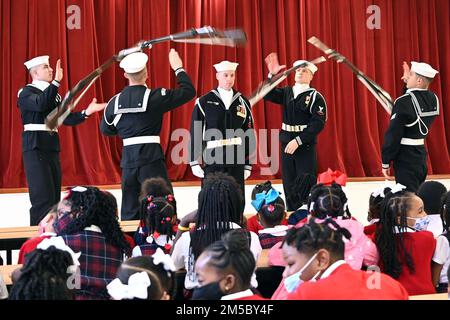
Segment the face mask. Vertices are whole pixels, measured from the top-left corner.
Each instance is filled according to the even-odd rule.
[[[201,287],[198,287],[193,290],[192,300],[220,300],[225,294],[221,289],[219,283],[220,282],[214,282],[209,284],[208,284]]]
[[[407,217],[407,219],[412,219],[416,221],[414,227],[414,229],[418,231],[422,231],[427,230],[427,228],[430,222],[430,218],[427,214],[427,216],[420,218],[415,218]]]
[[[289,276],[284,279],[284,283],[286,290],[290,293],[294,292],[298,287],[300,284],[304,282],[301,278],[300,278],[303,272],[312,262],[316,257],[317,253],[312,256],[304,266],[296,273]],[[318,274],[316,274],[313,278],[312,280],[316,280],[315,279]]]

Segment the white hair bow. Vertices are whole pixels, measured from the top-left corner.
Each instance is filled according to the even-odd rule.
[[[406,189],[406,186],[405,186],[401,184],[398,183],[391,188],[391,192],[394,194],[400,192],[405,189]]]
[[[147,272],[143,271],[143,272],[134,273],[129,277],[127,285],[124,284],[117,278],[107,285],[107,289],[110,296],[115,300],[131,299],[136,298],[143,299],[147,299],[148,295],[148,288],[151,284],[151,282]]]
[[[68,252],[71,256],[73,261],[73,265],[77,268],[80,264],[78,259],[81,255],[81,252],[76,253],[68,246],[66,244],[63,238],[59,236],[54,236],[56,237],[52,237],[44,239],[43,241],[38,244],[37,249],[46,250],[50,247],[53,246],[57,249]]]
[[[153,262],[156,265],[162,263],[165,270],[175,272],[176,270],[174,263],[170,255],[164,253],[161,249],[159,247],[153,255],[152,254]]]
[[[373,191],[371,195],[375,198],[378,197],[385,198],[384,190],[387,188],[390,188],[389,181],[385,179],[383,187],[380,188]]]

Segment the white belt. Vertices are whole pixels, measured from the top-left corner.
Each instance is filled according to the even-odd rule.
[[[403,145],[416,146],[420,145],[424,145],[424,139],[416,139],[406,138],[402,138],[400,143]]]
[[[24,131],[45,131],[54,132],[58,132],[58,130],[56,128],[52,130],[53,129],[48,128],[45,124],[28,124],[24,125]]]
[[[160,137],[158,136],[138,136],[140,137],[135,137],[123,139],[123,145],[126,146],[139,144],[160,143]]]
[[[282,123],[282,130],[290,132],[301,132],[307,128],[307,125],[288,125],[284,123]]]
[[[235,138],[219,140],[208,141],[207,144],[207,149],[211,149],[224,146],[235,145],[241,145],[242,143],[242,138],[240,137],[236,137],[238,138]]]

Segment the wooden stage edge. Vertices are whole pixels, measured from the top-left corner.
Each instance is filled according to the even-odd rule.
[[[349,177],[347,182],[364,182],[383,181],[386,179],[383,177]],[[173,187],[193,187],[200,186],[200,181],[180,181],[176,182],[172,182]],[[28,193],[28,188],[0,188],[0,194],[23,193]],[[431,180],[450,179],[450,174],[443,174],[441,175],[431,175],[427,176],[427,180]],[[121,188],[120,184],[115,184],[113,185],[97,185],[99,188],[104,189],[112,190]],[[252,185],[260,183],[267,180],[247,180],[246,183],[248,185]],[[272,184],[282,184],[281,179],[272,179]],[[66,187],[62,187],[62,191],[66,191]]]

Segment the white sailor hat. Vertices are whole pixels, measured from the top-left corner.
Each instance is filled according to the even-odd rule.
[[[420,62],[416,62],[412,61],[411,64],[411,71],[412,71],[419,75],[429,78],[433,79],[438,72],[438,71],[434,69],[428,64]]]
[[[235,71],[237,67],[240,64],[232,62],[226,60],[214,65],[214,69],[215,68],[217,72],[230,71]]]
[[[49,64],[49,56],[47,55],[43,56],[39,56],[25,62],[24,64],[29,71],[32,68],[42,64]]]
[[[315,65],[305,60],[298,60],[293,63],[293,67],[303,64],[307,63],[306,64],[305,68],[306,68],[312,72],[313,75],[318,69]]]
[[[143,70],[146,66],[147,60],[148,62],[148,55],[142,52],[137,52],[128,55],[120,62],[120,66],[125,72],[130,74],[137,73]]]

